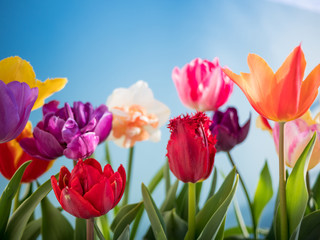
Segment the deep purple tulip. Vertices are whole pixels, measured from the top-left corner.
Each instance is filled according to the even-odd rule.
[[[210,128],[212,134],[216,136],[217,142],[215,146],[218,151],[223,151],[227,152],[231,150],[234,146],[244,141],[247,136],[249,129],[250,125],[251,115],[247,122],[241,127],[240,127],[236,108],[229,107],[225,112],[216,111],[213,116],[213,122]]]
[[[43,106],[43,120],[38,123],[33,132],[33,138],[25,138],[20,141],[21,146],[29,155],[46,160],[52,160],[63,155],[71,159],[83,159],[89,157],[94,151],[98,144],[104,141],[110,133],[112,126],[112,114],[105,105],[100,105],[98,108],[94,109],[90,103],[74,102],[73,108],[66,102],[64,107],[58,109],[59,101],[52,101]]]
[[[0,80],[0,143],[4,143],[14,139],[20,134],[25,127],[27,122],[29,118],[30,113],[35,102],[38,96],[38,88],[30,88],[28,84],[15,81],[10,82],[7,84]]]

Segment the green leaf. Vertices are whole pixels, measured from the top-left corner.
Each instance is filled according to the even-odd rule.
[[[304,150],[297,161],[287,181],[286,190],[287,213],[288,217],[289,227],[289,236],[291,236],[297,228],[299,228],[300,224],[305,212],[308,200],[308,193],[306,185],[306,174],[311,154],[312,153],[316,137],[315,133]]]
[[[319,239],[320,233],[320,210],[313,212],[303,218],[300,229],[299,238],[301,240],[312,240]]]
[[[129,225],[127,225],[121,234],[117,239],[118,240],[129,240],[130,238],[130,232]]]
[[[224,230],[225,226],[226,216],[225,216],[221,225],[219,228],[218,232],[215,238],[215,240],[223,240],[224,238]]]
[[[177,209],[176,210],[178,215],[183,219],[187,221],[188,219],[188,184],[184,183],[182,188],[178,196],[176,201],[177,207]]]
[[[249,238],[249,234],[244,221],[240,208],[238,202],[236,198],[234,198],[233,203],[235,214],[238,224],[238,225],[241,230],[243,235],[245,239]]]
[[[237,186],[239,178],[237,174],[234,186],[225,199],[215,212],[213,214],[203,229],[203,230],[200,235],[197,239],[200,240],[215,239],[221,225],[222,225],[224,217],[226,216],[226,213],[236,191]]]
[[[86,240],[86,219],[78,218],[76,218],[74,237],[74,240]]]
[[[260,174],[260,176],[256,190],[253,203],[253,212],[257,228],[259,225],[259,220],[261,216],[261,214],[263,210],[267,204],[271,199],[273,195],[272,181],[267,162],[265,162],[265,164]]]
[[[315,200],[317,207],[318,210],[320,207],[320,173],[319,173],[312,189],[313,197]]]
[[[24,231],[22,236],[22,240],[30,240],[37,239],[41,232],[42,218],[39,218],[39,219],[29,222],[26,227]]]
[[[15,173],[7,185],[1,196],[0,201],[0,210],[1,214],[0,221],[0,239],[3,239],[7,225],[11,209],[12,201],[18,189],[24,172],[26,168],[31,162],[32,161],[27,161],[19,167],[19,168]]]
[[[110,227],[111,229],[114,233],[114,239],[117,239],[122,233],[126,227],[126,226],[131,224],[131,223],[135,218],[141,209],[143,209],[143,202],[141,202],[134,204],[130,204],[122,207],[119,211],[115,218]]]
[[[232,190],[233,185],[235,176],[236,174],[235,168],[233,168],[233,169],[228,175],[225,179],[217,193],[210,198],[205,204],[201,210],[200,210],[196,216],[196,235],[198,236],[202,231],[205,226],[212,216],[217,210],[225,201],[228,196]]]
[[[216,186],[217,182],[217,170],[215,166],[214,168],[214,172],[212,177],[212,181],[209,193],[207,199],[207,200],[211,197],[212,197],[215,191]]]
[[[100,240],[105,240],[104,236],[103,235],[95,221],[94,222],[94,229],[97,236]]]
[[[36,190],[29,198],[25,200],[13,214],[10,219],[8,223],[8,225],[6,229],[5,236],[6,239],[20,239],[26,226],[28,221],[34,210],[40,202],[51,190],[52,189],[51,184],[51,179],[49,179]],[[57,173],[56,178],[58,175]]]
[[[47,240],[64,239],[73,239],[74,230],[73,229],[71,225],[61,212],[51,204],[47,197],[46,197],[41,201],[42,221],[42,229],[41,227],[42,238]]]
[[[177,179],[176,182],[171,186],[165,199],[160,209],[160,212],[163,212],[168,211],[174,208],[175,201],[176,195],[177,190],[179,181]]]
[[[170,240],[183,239],[188,229],[187,223],[177,215],[175,209],[171,209],[173,210],[165,212],[163,214],[164,221],[166,225],[166,229],[167,235],[168,240]]]
[[[147,213],[156,239],[168,239],[166,238],[165,229],[165,224],[163,219],[150,194],[149,191],[146,186],[142,183],[142,194],[145,208]]]

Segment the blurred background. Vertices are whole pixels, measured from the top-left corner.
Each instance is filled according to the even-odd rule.
[[[298,2],[288,0],[278,1],[233,0],[217,1],[164,0],[160,1],[17,1],[0,0],[0,59],[17,55],[30,62],[38,79],[43,81],[48,78],[67,77],[68,83],[64,89],[46,100],[58,99],[62,103],[76,101],[91,102],[95,107],[104,103],[115,88],[132,86],[137,80],[147,81],[156,98],[171,108],[171,117],[192,111],[183,106],[180,101],[171,77],[172,69],[176,66],[181,67],[196,57],[211,60],[215,57],[219,57],[221,65],[230,67],[235,73],[248,72],[247,59],[248,53],[255,53],[263,57],[275,72],[294,48],[301,43],[307,60],[306,75],[320,62],[320,4],[318,0]],[[221,109],[233,106],[238,109],[241,125],[247,120],[250,114],[252,118],[250,131],[246,141],[234,148],[231,153],[249,189],[251,197],[253,197],[259,175],[265,161],[268,161],[273,180],[274,192],[277,188],[278,161],[272,138],[268,133],[256,128],[255,123],[257,115],[239,88],[236,85],[230,99]],[[133,170],[129,202],[136,202],[141,199],[140,182],[148,184],[152,177],[165,162],[166,146],[169,136],[169,131],[165,125],[162,129],[162,138],[159,143],[139,142],[135,147]],[[115,169],[121,164],[126,165],[129,151],[109,142],[111,154]],[[38,180],[42,183],[58,171],[62,165],[72,168],[72,161],[65,158],[58,158],[51,169]],[[217,153],[214,166],[226,174],[230,171],[231,167],[224,153]],[[243,192],[240,185],[236,194],[246,222],[250,225],[250,218]],[[273,200],[264,212],[262,219],[262,226],[269,227],[273,210]],[[164,186],[162,183],[153,194],[158,205],[163,201]],[[31,113],[31,120],[34,126],[41,120],[42,114],[40,109]],[[104,165],[104,146],[100,146],[96,152],[96,158]],[[226,225],[230,227],[236,224],[231,205]],[[4,189],[8,181],[0,175],[0,193]],[[141,239],[147,228],[145,223],[138,233],[137,239]],[[319,171],[319,166],[309,172],[313,181]],[[203,193],[206,197],[211,178],[204,183]],[[315,116],[319,104],[317,99],[312,108]],[[58,205],[53,193],[49,194],[52,203]],[[143,221],[148,221],[145,213]]]

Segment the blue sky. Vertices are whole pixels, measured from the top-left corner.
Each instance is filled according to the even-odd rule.
[[[182,66],[198,56],[210,60],[217,56],[223,66],[227,65],[236,73],[248,71],[246,60],[248,53],[255,53],[263,57],[275,71],[295,46],[301,43],[307,60],[306,75],[320,62],[319,26],[320,16],[319,12],[273,1],[236,0],[216,1],[181,1],[52,1],[2,1],[0,3],[0,59],[11,56],[17,55],[29,61],[34,68],[38,79],[44,80],[50,77],[67,77],[69,81],[64,89],[48,100],[58,99],[60,102],[89,101],[96,106],[103,104],[114,89],[120,87],[128,87],[138,80],[143,80],[148,82],[156,98],[166,104],[171,110],[171,117],[191,111],[181,104],[171,78],[171,72],[174,66]],[[253,196],[259,173],[266,159],[269,163],[275,187],[277,186],[277,157],[271,136],[255,127],[256,114],[239,88],[235,87],[233,94],[223,109],[229,106],[234,106],[238,109],[241,123],[244,123],[251,113],[252,119],[251,129],[246,141],[231,152]],[[141,182],[148,183],[152,176],[163,164],[169,132],[164,126],[161,131],[163,136],[160,143],[141,142],[136,145],[133,179],[130,199],[133,203],[141,198],[140,189]],[[121,163],[126,165],[127,151],[110,143],[112,157],[116,167]],[[72,164],[69,160],[62,158],[57,160],[52,169],[39,180],[43,182],[58,171],[63,164],[70,168]],[[231,169],[224,154],[219,152],[216,157],[216,166],[226,173]],[[30,115],[34,126],[41,118],[41,111],[37,110]],[[238,190],[237,197],[241,206],[245,206],[244,195]],[[0,176],[0,190],[4,189],[7,181]],[[102,162],[103,150],[101,146],[97,152],[97,157]],[[163,188],[155,192],[155,196],[161,197]],[[313,179],[320,168],[318,168],[310,173]],[[226,225],[232,225],[231,219]],[[272,205],[267,210],[272,212]],[[57,203],[51,194],[52,201]]]

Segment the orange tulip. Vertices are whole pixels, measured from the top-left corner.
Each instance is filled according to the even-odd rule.
[[[49,169],[50,169],[54,161],[48,161],[39,159],[32,157],[23,151],[18,142],[23,138],[32,136],[32,130],[31,122],[28,122],[25,128],[22,132],[17,138],[5,143],[0,144],[0,172],[5,178],[10,179],[18,168],[26,161],[33,160],[28,166],[25,171],[22,178],[21,182],[30,182],[36,179],[44,173]]]
[[[320,84],[320,64],[316,66],[304,81],[302,81],[303,79],[306,63],[303,52],[299,44],[290,54],[275,74],[265,61],[257,55],[253,54],[249,54],[247,59],[250,71],[250,73],[241,73],[238,75],[227,69],[222,70],[241,88],[252,106],[258,113],[266,118],[274,121],[283,122],[293,120],[303,115],[309,108],[315,99],[318,93],[318,88]]]

